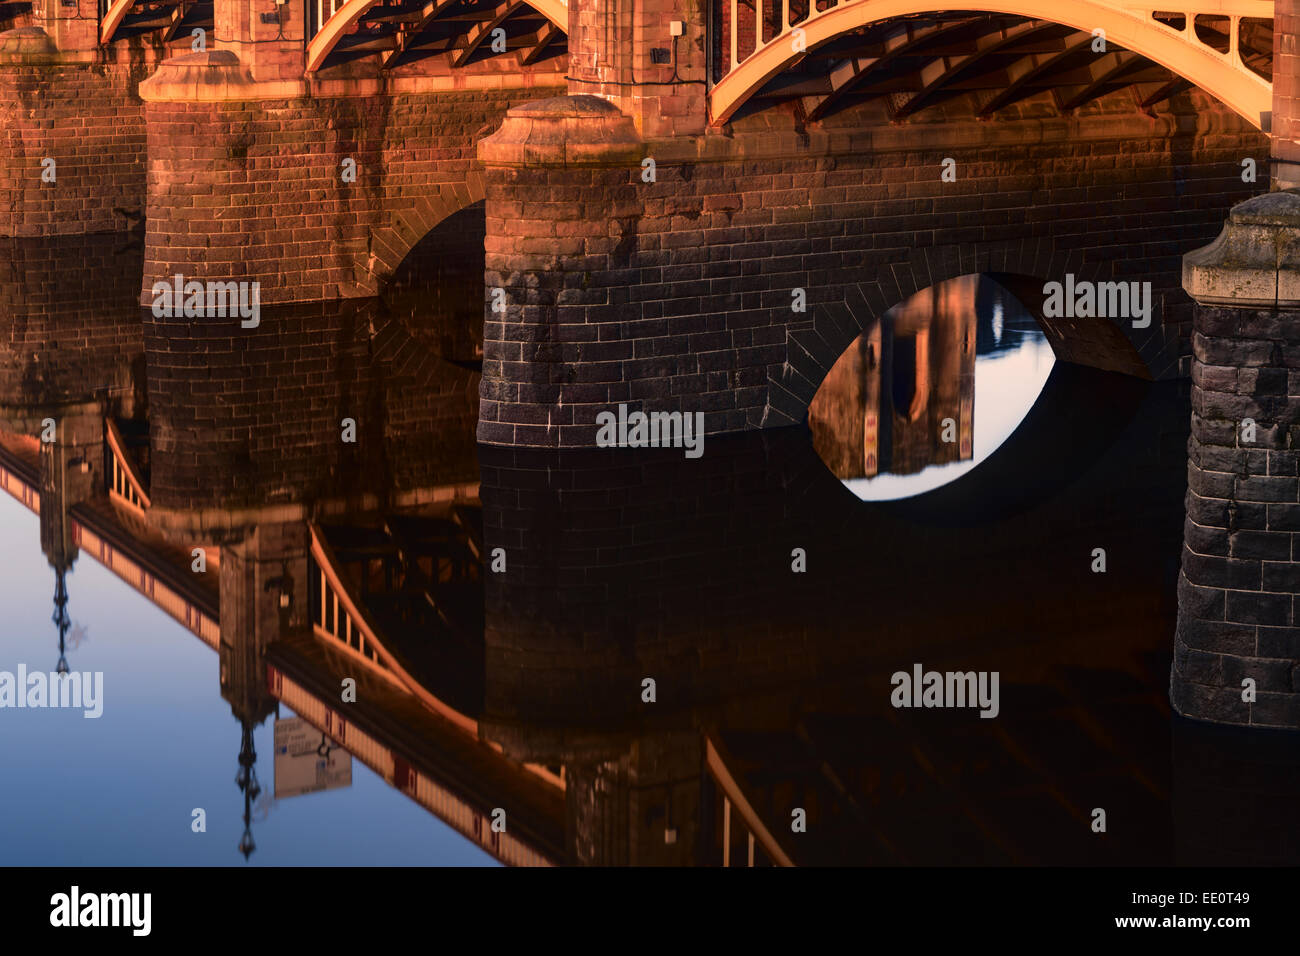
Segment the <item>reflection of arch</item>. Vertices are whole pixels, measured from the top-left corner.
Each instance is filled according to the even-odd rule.
[[[1149,379],[1161,379],[1177,369],[1179,347],[1176,329],[1168,329],[1158,315],[1145,330],[1109,321],[1047,319],[1040,313],[1044,278],[1072,273],[1080,280],[1107,281],[1114,263],[1084,260],[1082,251],[1042,248],[1038,238],[1028,237],[1013,242],[926,247],[913,250],[909,261],[884,266],[880,276],[845,287],[845,301],[818,307],[810,323],[787,333],[787,359],[779,374],[769,376],[768,401],[761,418],[767,427],[803,423],[812,399],[834,363],[865,328],[880,320],[890,308],[921,290],[962,275],[977,273],[987,274],[1022,301],[1043,328],[1058,359]]]
[[[1179,30],[1153,18],[1147,8],[1128,8],[1096,0],[1079,0],[1068,5],[1048,0],[962,0],[944,6],[944,12],[994,13],[1014,15],[1062,24],[1091,35],[1095,29],[1104,30],[1108,42],[1152,61],[1200,87],[1261,129],[1263,114],[1271,111],[1271,84],[1247,68],[1238,55],[1238,18],[1243,16],[1271,18],[1273,4],[1254,0],[1229,0],[1213,12],[1231,18],[1230,49],[1224,54],[1195,39],[1194,15],[1186,17],[1186,29]],[[806,52],[849,32],[882,21],[936,12],[933,0],[845,0],[839,5],[819,11],[814,3],[807,18],[767,41],[722,77],[710,93],[710,120],[716,125],[727,121],[749,98],[775,77],[805,58]],[[737,0],[731,0],[732,55],[735,59],[740,10]],[[781,0],[780,6],[789,22],[789,0]],[[794,28],[802,30],[801,46],[792,35]],[[760,23],[765,4],[756,0]],[[759,26],[760,44],[764,32]]]
[[[409,205],[392,212],[384,225],[372,230],[369,249],[358,266],[358,275],[371,277],[370,284],[374,287],[392,277],[401,263],[421,239],[452,215],[485,199],[485,184],[482,172],[468,171],[463,182],[443,184],[432,188]]]

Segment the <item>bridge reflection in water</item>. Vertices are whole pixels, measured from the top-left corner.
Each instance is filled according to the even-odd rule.
[[[1120,863],[1295,863],[1298,783],[1293,737],[1256,735],[1247,750],[1231,732],[1173,721],[1166,698],[1188,411],[1180,389],[1058,362],[1017,431],[963,480],[900,502],[862,503],[819,458],[818,426],[714,439],[698,461],[674,451],[524,451],[472,446],[477,384],[472,340],[445,335],[433,317],[363,303],[340,310],[264,310],[261,326],[224,360],[219,332],[140,316],[128,288],[85,299],[42,300],[42,270],[139,254],[83,241],[14,254],[27,268],[8,277],[0,482],[41,520],[40,545],[59,583],[84,551],[219,653],[218,691],[238,719],[240,805],[211,809],[210,830],[241,814],[240,852],[253,854],[258,761],[253,732],[283,706],[492,857],[510,864]],[[892,708],[890,675],[918,664],[937,671],[999,671],[1001,713]],[[933,411],[964,414],[979,323],[971,316],[955,338],[959,359],[913,364],[931,377]],[[334,793],[313,797],[328,827],[360,826]],[[124,768],[105,791],[145,787]],[[186,724],[187,716],[163,702],[153,720]],[[1089,573],[1092,548],[1107,549],[1107,574]],[[59,441],[40,443],[44,419],[58,421]],[[1090,831],[1095,807],[1107,810],[1108,833]],[[807,552],[807,571],[791,571],[792,549]],[[207,554],[208,572],[191,571],[195,547]],[[357,442],[341,440],[343,418],[355,420]],[[342,701],[344,679],[356,680],[356,703]],[[791,830],[794,810],[806,815],[806,833]]]

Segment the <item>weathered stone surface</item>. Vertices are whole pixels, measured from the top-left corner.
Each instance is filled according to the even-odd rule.
[[[1184,256],[1183,284],[1188,294],[1201,303],[1231,304],[1239,309],[1251,306],[1300,306],[1300,192],[1283,191],[1260,195],[1234,207],[1221,233],[1211,244]],[[1286,323],[1295,330],[1300,324],[1288,318]]]
[[[657,160],[654,179],[641,176],[631,126],[605,102],[580,112],[572,96],[561,103],[520,106],[480,148],[487,170],[487,286],[506,291],[507,312],[486,311],[484,413],[479,435],[482,442],[578,445],[595,440],[595,415],[629,401],[635,410],[701,411],[709,434],[798,423],[830,367],[865,324],[916,291],[961,274],[990,271],[1033,309],[1041,304],[1044,282],[1072,275],[1101,282],[1127,275],[1152,281],[1156,313],[1149,329],[1110,319],[1044,321],[1059,358],[1156,379],[1190,369],[1191,307],[1179,287],[1182,250],[1210,239],[1238,192],[1240,155],[1254,133],[1196,145],[1197,209],[1184,206],[1170,182],[1164,145],[1107,139],[1043,141],[1009,147],[952,127],[948,143],[931,130],[923,148],[865,151],[854,137],[823,136],[800,149],[788,147],[777,131],[741,133],[700,143],[649,140],[644,155]],[[1285,444],[1288,374],[1274,375],[1277,342],[1254,339],[1254,366],[1270,374],[1239,379],[1244,364],[1235,324],[1198,337],[1200,347],[1224,352],[1198,434],[1205,442],[1236,427],[1221,416],[1228,409],[1278,413],[1273,424],[1262,424],[1253,475],[1288,478],[1269,472],[1265,450]],[[619,127],[611,154],[577,166],[568,150],[575,124],[596,130],[601,122]],[[941,160],[955,157],[962,172],[955,183],[940,183]],[[808,311],[792,312],[791,293],[804,288]],[[1225,471],[1216,494],[1231,495],[1236,473]],[[525,414],[506,407],[535,402],[544,407]],[[1200,203],[1214,194],[1217,214]],[[1273,331],[1263,317],[1255,332]]]
[[[58,51],[53,41],[42,27],[28,26],[0,32],[0,64],[40,64],[56,62]]]
[[[478,157],[483,166],[631,166],[641,161],[644,145],[631,120],[608,101],[589,95],[577,95],[530,102],[510,109],[497,132],[478,143]]]
[[[494,90],[274,100],[222,98],[242,86],[259,95],[268,84],[251,81],[232,55],[218,51],[179,58],[168,65],[150,95],[161,94],[163,82],[211,90],[210,99],[152,99],[146,105],[150,156],[142,304],[152,304],[152,283],[179,274],[191,278],[259,282],[263,305],[372,296],[425,235],[447,217],[483,198],[484,178],[475,156],[475,144],[484,129],[496,124],[511,105],[536,97],[540,90]],[[356,182],[343,180],[343,160],[355,161]]]
[[[139,82],[159,56],[157,49],[138,49],[134,63],[120,50],[105,50],[99,62],[84,62],[74,54],[58,51],[44,29],[33,26],[0,33],[0,236],[32,237],[122,231],[139,223],[144,207],[146,138],[143,106],[136,92]]]
[[[1300,572],[1296,549],[1300,526],[1294,431],[1300,410],[1290,396],[1294,373],[1288,370],[1300,354],[1292,345],[1300,328],[1300,308],[1285,301],[1288,276],[1295,276],[1300,257],[1292,258],[1300,228],[1300,194],[1272,193],[1238,205],[1217,241],[1184,257],[1184,283],[1196,299],[1192,377],[1192,437],[1189,441],[1189,481],[1175,658],[1171,678],[1171,700],[1180,714],[1205,720],[1273,727],[1300,727],[1300,693],[1291,677],[1300,663],[1300,647],[1294,639]],[[1244,683],[1254,682],[1255,699],[1243,699]]]

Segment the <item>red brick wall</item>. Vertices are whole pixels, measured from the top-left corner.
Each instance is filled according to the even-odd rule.
[[[262,304],[317,301],[375,293],[377,277],[389,277],[416,242],[446,216],[481,199],[481,181],[474,152],[478,137],[497,123],[510,105],[550,94],[545,88],[249,103],[150,103],[147,108],[149,157],[146,258],[141,302],[150,303],[152,282],[179,273],[188,277],[260,281]],[[340,174],[344,157],[357,160],[357,182],[344,184]]]
[[[117,410],[130,410],[137,396],[143,400],[143,339],[135,286],[142,255],[139,247],[125,244],[121,235],[103,235],[29,239],[0,239],[0,404],[11,407],[5,419],[9,426],[33,433],[39,426],[42,405],[105,398]]]
[[[1279,0],[1275,3],[1272,130],[1274,137],[1273,156],[1289,162],[1280,165],[1275,174],[1281,188],[1291,188],[1300,183],[1300,46],[1300,4],[1295,0]]]
[[[511,307],[504,317],[487,312],[481,440],[509,444],[592,444],[597,413],[627,400],[637,409],[704,411],[709,433],[799,422],[825,373],[870,317],[942,279],[977,271],[1029,276],[1034,287],[1071,272],[1082,278],[1152,280],[1158,319],[1144,332],[1120,325],[1154,377],[1185,373],[1191,305],[1181,290],[1181,255],[1215,238],[1231,205],[1259,189],[1240,180],[1242,158],[1264,159],[1266,139],[1202,96],[1176,122],[1185,132],[1118,138],[1115,118],[1102,117],[1090,139],[1081,123],[1020,127],[953,123],[899,129],[896,151],[879,148],[890,132],[863,126],[830,142],[783,130],[741,132],[731,143],[737,162],[673,164],[661,154],[656,183],[643,183],[640,169],[492,171],[488,190],[487,285],[506,288]],[[1107,368],[1133,368],[1130,346],[1083,336],[1073,343],[1076,359]],[[790,311],[793,288],[807,289],[808,313]],[[943,158],[957,160],[956,182],[940,182]]]
[[[476,480],[472,429],[477,405],[477,374],[441,361],[425,342],[412,336],[407,322],[381,316],[374,302],[349,302],[265,309],[257,329],[242,330],[236,320],[145,317],[152,455],[151,496],[155,509],[190,512],[185,519],[206,527],[215,523],[197,516],[199,510],[251,508],[373,495],[386,502],[392,493]],[[356,443],[342,442],[342,419],[354,419]]]
[[[103,64],[65,63],[48,66],[18,66],[0,63],[0,236],[37,236],[119,231],[138,223],[145,204],[145,130],[143,105],[137,94],[138,84],[151,70],[148,62]],[[43,159],[55,159],[55,183],[42,183]]]

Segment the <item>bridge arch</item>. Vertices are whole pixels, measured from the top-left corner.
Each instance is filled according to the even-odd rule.
[[[1118,280],[1110,263],[1087,257],[1080,251],[1055,248],[1050,241],[1030,236],[1020,240],[991,244],[974,242],[915,249],[907,262],[885,267],[889,272],[846,285],[843,304],[810,310],[813,322],[807,327],[787,331],[787,359],[778,373],[769,376],[768,399],[760,420],[768,424],[791,424],[803,421],[814,396],[834,364],[864,330],[914,294],[949,280],[974,273],[987,275],[1013,295],[1033,314],[1044,330],[1058,359],[1149,379],[1165,378],[1178,363],[1179,345],[1176,332],[1155,317],[1146,330],[1113,321],[1055,322],[1042,314],[1042,284],[1050,277],[1073,273],[1080,280],[1099,282]]]
[[[400,265],[422,239],[453,215],[485,200],[486,190],[483,174],[476,169],[465,173],[462,181],[434,187],[420,194],[410,203],[388,213],[383,224],[371,230],[369,245],[357,263],[357,272],[362,285],[375,293],[395,275]]]
[[[1258,0],[1233,0],[1215,7],[1212,14],[1229,18],[1228,51],[1221,52],[1197,38],[1196,12],[1181,14],[1182,30],[1155,17],[1160,11],[1146,4],[1131,6],[1097,0],[1074,0],[1068,4],[1046,0],[956,0],[943,8],[943,13],[1002,14],[1056,23],[1092,35],[1094,30],[1104,30],[1106,42],[1152,61],[1197,86],[1261,129],[1272,102],[1272,84],[1246,66],[1239,52],[1238,25],[1242,18],[1272,18],[1272,4]],[[737,40],[741,16],[739,0],[727,0],[730,11],[730,67],[709,92],[709,120],[714,126],[724,124],[763,87],[819,47],[855,30],[888,21],[936,13],[932,0],[846,0],[820,11],[810,2],[808,14],[798,22],[790,24],[790,0],[779,0],[780,30],[769,39],[763,39],[764,0],[754,0],[754,25],[757,37],[753,53],[741,60]]]

